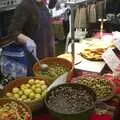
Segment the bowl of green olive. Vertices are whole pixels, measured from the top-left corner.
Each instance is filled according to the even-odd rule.
[[[46,70],[45,68],[44,70],[40,68],[37,62],[35,63],[33,67],[33,71],[35,75],[35,76],[40,77],[44,79],[48,79],[50,83],[53,83],[57,78],[65,73],[70,71],[72,67],[72,63],[69,61],[63,58],[52,57],[49,57],[45,58],[39,61],[41,63],[39,64],[44,64],[48,66]]]
[[[113,96],[114,98],[116,86],[112,81],[108,80],[104,79],[106,78],[99,77],[101,78],[90,76],[85,76],[87,77],[83,76],[85,77],[81,76],[79,76],[75,78],[72,80],[76,83],[80,83],[79,84],[85,85],[90,88],[96,93],[97,101],[102,101],[100,102],[110,100]]]

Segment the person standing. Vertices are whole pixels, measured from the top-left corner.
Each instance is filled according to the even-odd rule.
[[[47,7],[46,6],[45,0],[23,0],[18,7],[17,7],[14,15],[10,25],[8,29],[8,38],[12,39],[15,42],[3,48],[0,64],[1,66],[1,70],[3,73],[10,74],[15,77],[25,76],[26,74],[30,75],[34,74],[32,72],[32,67],[35,62],[35,61],[33,58],[33,56],[37,56],[40,59],[42,59],[46,57],[55,56],[55,45],[53,33],[52,31],[51,16]],[[28,68],[28,69],[25,68],[29,67]],[[21,72],[21,76],[20,74]]]

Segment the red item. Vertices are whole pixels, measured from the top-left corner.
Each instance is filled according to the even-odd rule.
[[[95,113],[94,113],[90,119],[91,120],[112,120],[112,116],[108,115],[110,114],[103,115],[99,115]]]
[[[116,89],[116,93],[120,95],[120,87]]]

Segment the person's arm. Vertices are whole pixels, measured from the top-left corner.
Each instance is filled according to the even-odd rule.
[[[27,36],[22,33],[20,33],[17,37],[17,41],[23,44],[26,44],[26,41],[30,39],[31,39],[31,38]]]
[[[36,45],[34,41],[29,37],[21,33],[17,36],[18,42],[19,42],[23,44],[26,44],[26,47],[29,52],[32,53],[32,54],[35,58],[37,54],[36,53]]]

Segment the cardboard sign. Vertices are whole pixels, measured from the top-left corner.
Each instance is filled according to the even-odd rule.
[[[109,48],[109,50],[108,48],[102,56],[103,59],[109,67],[114,73],[116,73],[120,72],[120,60],[115,53],[112,48]]]

